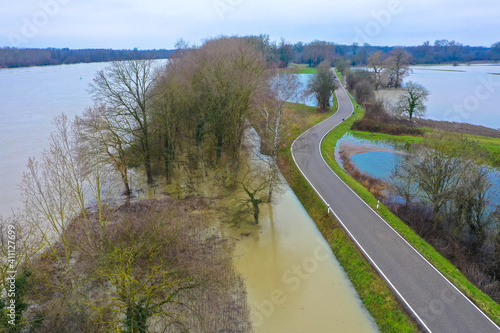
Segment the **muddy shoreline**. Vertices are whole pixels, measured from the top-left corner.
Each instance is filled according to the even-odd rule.
[[[406,152],[401,150],[396,150],[388,148],[382,147],[378,147],[373,145],[367,144],[358,144],[346,142],[341,142],[338,147],[335,151],[335,156],[337,161],[340,161],[340,157],[339,152],[344,151],[348,157],[359,154],[370,152],[386,152],[402,154],[406,154]]]

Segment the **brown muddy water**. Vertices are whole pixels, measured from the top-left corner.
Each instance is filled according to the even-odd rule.
[[[332,253],[328,245],[289,187],[276,203],[262,207],[259,224],[248,235],[248,230],[230,230],[238,239],[235,252],[235,266],[245,280],[254,332],[270,333],[283,332],[293,333],[316,332],[378,332],[376,324],[364,307],[342,268]]]

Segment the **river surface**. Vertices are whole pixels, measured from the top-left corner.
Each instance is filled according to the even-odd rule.
[[[55,116],[65,113],[71,118],[84,112],[85,108],[91,106],[92,102],[91,97],[87,91],[97,71],[102,69],[108,64],[104,63],[67,65],[6,69],[0,69],[0,182],[1,186],[0,197],[0,215],[10,215],[13,209],[21,208],[21,193],[18,188],[29,157],[37,157],[48,146],[50,134],[55,128],[52,122]]]
[[[412,72],[404,82],[413,81],[422,85],[430,91],[425,118],[448,121],[463,122],[484,126],[500,130],[500,65],[484,64],[483,65],[459,66],[446,65],[432,66],[411,66]],[[379,97],[397,98],[398,92],[394,90],[383,90],[377,93]]]

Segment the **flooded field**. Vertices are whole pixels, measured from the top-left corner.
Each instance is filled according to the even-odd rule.
[[[461,122],[484,126],[496,129],[500,128],[499,106],[500,68],[498,64],[467,65],[454,66],[450,65],[426,66],[411,66],[412,72],[404,82],[413,81],[422,85],[430,91],[425,118],[448,121]],[[391,99],[397,98],[398,92],[392,89],[387,90],[379,90],[376,96]]]

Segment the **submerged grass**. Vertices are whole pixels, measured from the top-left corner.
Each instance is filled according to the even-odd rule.
[[[417,250],[421,254],[468,297],[497,324],[500,324],[500,305],[495,302],[471,283],[467,279],[461,272],[430,245],[427,243],[383,204],[377,209],[377,200],[369,191],[356,181],[349,176],[338,164],[335,159],[334,153],[337,142],[351,127],[355,120],[359,119],[363,116],[364,112],[355,112],[357,113],[338,126],[325,137],[321,147],[322,153],[325,160],[332,170],[371,207]],[[365,138],[412,143],[419,140],[425,140],[421,137],[397,136],[384,134],[360,132],[354,132],[355,135]],[[486,146],[494,144],[500,151],[500,146],[496,146],[499,139],[486,138],[480,137],[482,141],[480,143]],[[356,105],[355,100],[352,104]]]
[[[407,314],[385,282],[374,270],[331,214],[327,214],[326,207],[314,190],[302,175],[293,160],[290,150],[290,145],[281,148],[278,164],[281,171],[290,186],[330,246],[334,254],[347,274],[367,310],[371,315],[382,332],[418,332],[419,328]],[[296,104],[292,106],[294,116],[300,125],[294,124],[290,139],[290,143],[306,130],[335,113],[318,113],[315,108],[308,107],[303,105]],[[335,95],[332,110],[337,110],[338,103]],[[349,129],[350,118],[340,126]],[[351,118],[355,119],[363,115],[358,112]]]

